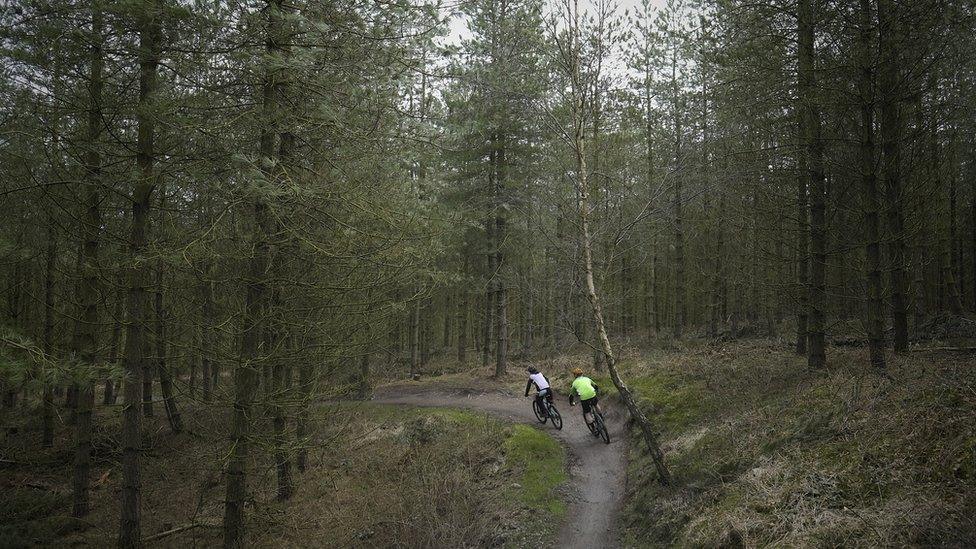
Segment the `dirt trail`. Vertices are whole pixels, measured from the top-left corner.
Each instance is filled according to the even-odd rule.
[[[623,419],[613,410],[605,410],[611,434],[612,443],[607,445],[589,433],[583,421],[579,407],[571,408],[564,398],[556,402],[564,421],[563,430],[557,430],[548,424],[540,426],[532,413],[529,399],[502,392],[488,392],[466,389],[454,390],[417,385],[378,388],[373,399],[376,403],[458,408],[483,411],[501,419],[539,426],[564,444],[569,451],[571,497],[566,518],[559,531],[559,547],[586,548],[619,546],[615,521],[624,495],[626,465],[625,454],[625,429]]]

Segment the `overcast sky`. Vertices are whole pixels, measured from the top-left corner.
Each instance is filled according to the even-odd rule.
[[[449,35],[444,40],[446,43],[455,44],[465,37],[469,35],[464,17],[456,16],[451,19],[449,24],[450,28]],[[618,4],[617,12],[622,16],[626,9],[633,13],[637,10],[641,3],[640,0],[617,0]],[[596,4],[591,0],[580,0],[580,4],[583,9],[591,8]],[[651,4],[659,7],[665,5],[668,0],[651,0]],[[547,4],[551,4],[554,0],[546,0]]]

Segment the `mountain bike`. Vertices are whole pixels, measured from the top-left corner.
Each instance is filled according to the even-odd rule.
[[[547,420],[551,420],[553,426],[560,430],[563,424],[561,416],[553,403],[548,396],[542,399],[542,404],[540,407],[540,399],[534,397],[532,406],[534,414],[539,422],[544,424]]]
[[[594,436],[599,436],[607,444],[611,444],[610,435],[604,418],[601,412],[600,412],[594,408],[590,412],[595,420],[591,423],[587,423],[587,427]]]

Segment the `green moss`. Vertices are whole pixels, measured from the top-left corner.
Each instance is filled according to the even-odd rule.
[[[634,378],[631,384],[641,404],[651,408],[655,420],[660,429],[672,433],[680,432],[703,420],[709,409],[708,391],[700,381],[683,380],[672,374],[661,371],[649,375]]]
[[[517,472],[517,495],[519,500],[534,510],[545,511],[553,518],[557,519],[565,513],[566,505],[559,496],[557,488],[567,480],[565,451],[557,441],[537,429],[523,425],[513,425],[510,436],[505,440],[503,447],[506,457],[507,465]]]

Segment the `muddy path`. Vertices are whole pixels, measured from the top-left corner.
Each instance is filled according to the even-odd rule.
[[[557,430],[548,424],[540,425],[533,415],[530,399],[500,391],[489,392],[469,389],[444,389],[418,384],[382,387],[377,389],[372,401],[379,403],[418,406],[447,407],[482,411],[501,419],[537,426],[560,441],[568,450],[570,472],[568,509],[564,523],[560,526],[558,546],[576,548],[619,547],[617,527],[615,520],[624,496],[626,465],[626,431],[623,418],[616,410],[604,410],[610,429],[612,443],[608,445],[591,435],[584,424],[579,406],[571,408],[564,397],[557,397],[556,404],[564,420],[563,430]]]

